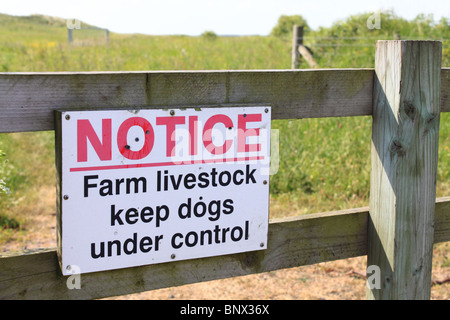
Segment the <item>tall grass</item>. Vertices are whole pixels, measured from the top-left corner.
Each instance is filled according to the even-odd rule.
[[[103,30],[74,30],[74,43],[69,46],[64,21],[43,19],[35,17],[28,19],[0,15],[0,29],[0,71],[16,72],[25,71],[106,71],[161,70],[262,69],[285,69],[290,67],[291,44],[289,39],[257,36],[247,37],[203,37],[124,35],[111,33],[109,44],[105,39]],[[340,209],[367,205],[369,193],[371,117],[342,118],[287,120],[273,120],[273,128],[280,131],[280,166],[277,174],[271,177],[270,186],[272,203],[271,216]],[[40,200],[40,188],[54,188],[54,132],[30,133],[0,134],[0,148],[6,156],[0,159],[0,178],[11,193],[0,192],[0,216],[17,219],[25,228],[30,211],[40,212],[35,206]],[[373,67],[374,47],[316,47],[315,56],[321,67]],[[438,196],[449,195],[450,167],[450,114],[441,114],[437,192]],[[341,35],[346,30],[343,25],[308,33],[309,37],[314,36]],[[448,42],[444,42],[444,66],[449,60]],[[353,17],[347,24],[352,28],[355,22]],[[5,240],[5,233],[1,232],[0,240]],[[55,208],[45,208],[50,211]]]
[[[120,71],[149,70],[201,70],[224,69],[272,69],[287,68],[290,63],[289,51],[284,41],[276,38],[260,37],[218,38],[214,40],[201,37],[171,36],[163,36],[123,35],[111,34],[109,43],[103,40],[89,42],[84,40],[82,46],[76,41],[71,45],[64,42],[34,42],[28,45],[23,44],[9,44],[0,61],[0,67],[5,71],[13,72],[28,71]]]

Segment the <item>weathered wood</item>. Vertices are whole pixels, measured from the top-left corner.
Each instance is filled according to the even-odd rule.
[[[370,200],[370,217],[368,241],[368,266],[375,265],[381,268],[381,288],[367,289],[368,299],[429,299],[430,295],[436,185],[440,110],[440,81],[442,44],[436,41],[378,41],[375,58],[374,99],[372,138],[372,162]]]
[[[209,71],[175,72],[97,72],[75,73],[0,73],[0,132],[16,132],[54,130],[53,111],[58,109],[109,108],[129,108],[177,106],[252,104],[272,105],[272,119],[284,119],[359,116],[372,115],[372,103],[373,69],[320,69],[314,70]],[[450,112],[450,68],[443,68],[441,74],[442,81],[441,92],[441,112]]]
[[[33,251],[5,254],[0,259],[0,299],[89,299],[120,295],[185,284],[250,274],[359,256],[367,254],[367,235],[368,207],[334,212],[308,215],[271,221],[269,228],[268,250],[258,252],[254,252],[154,265],[81,275],[81,290],[69,290],[66,285],[67,277],[63,277],[60,272],[55,249],[40,249]],[[436,200],[435,243],[439,242],[450,241],[450,196]]]
[[[441,112],[450,112],[450,68],[442,68],[441,73],[441,100],[440,105],[441,103]]]
[[[318,64],[317,63],[314,59],[311,53],[308,48],[302,45],[298,45],[298,50],[300,54],[307,62],[311,68],[318,68]]]
[[[334,70],[220,71],[164,72],[107,72],[85,73],[0,73],[0,132],[9,132],[54,130],[53,111],[58,109],[109,108],[128,108],[178,106],[191,106],[204,105],[217,106],[239,104],[257,104],[272,105],[272,119],[371,115],[372,106],[371,102],[373,78],[373,69],[336,69]]]
[[[435,212],[434,231],[434,243],[438,243],[443,242],[450,241],[450,196],[448,197],[438,198],[436,202]]]
[[[363,255],[366,251],[366,237],[368,208],[322,214],[315,214],[270,222],[267,250],[175,262],[86,274],[81,274],[81,290],[69,290],[66,285],[67,277],[63,277],[59,269],[56,252],[52,250],[35,254],[12,256],[0,259],[0,299],[91,299],[131,293],[198,282],[257,273]]]
[[[292,50],[291,65],[291,69],[297,69],[298,67],[298,56],[299,54],[298,47],[303,44],[303,26],[299,26],[295,25],[293,26],[292,45]]]

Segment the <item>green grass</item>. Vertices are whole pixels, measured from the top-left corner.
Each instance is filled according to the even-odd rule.
[[[19,44],[10,45],[0,60],[0,67],[5,71],[13,72],[26,71],[91,71],[95,70],[108,71],[165,70],[251,69],[268,69],[286,67],[290,64],[290,57],[284,41],[275,38],[259,37],[219,38],[215,40],[199,37],[171,36],[165,36],[152,37],[140,35],[121,35],[111,34],[109,45],[103,40],[95,41],[82,45],[51,41],[47,42],[37,41],[29,45]]]
[[[51,71],[122,71],[147,70],[280,69],[289,69],[291,61],[291,41],[287,38],[254,36],[250,37],[209,37],[124,35],[111,33],[109,44],[105,39],[104,30],[74,30],[74,44],[68,45],[65,21],[37,16],[27,17],[13,17],[0,14],[0,71],[14,72]],[[370,165],[371,117],[365,117],[290,120],[273,120],[273,128],[280,131],[280,166],[277,174],[271,177],[270,186],[272,203],[271,216],[279,216],[294,213],[308,213],[363,206],[368,204]],[[0,219],[17,222],[21,228],[26,228],[29,211],[37,210],[35,204],[39,202],[39,188],[55,186],[54,164],[54,132],[29,133],[0,134],[0,148],[6,156],[0,157],[0,178],[11,193],[0,192]],[[346,20],[329,28],[312,31],[305,35],[305,44],[311,47],[320,66],[328,68],[347,67],[373,67],[375,38],[391,39],[396,31],[408,37],[442,39],[450,39],[449,29],[443,29],[441,24],[428,22],[424,19],[410,22],[391,16],[384,16],[382,30],[370,32],[364,27],[367,19],[364,15]],[[450,113],[441,114],[437,196],[449,195],[450,167]],[[448,40],[443,42],[443,66],[449,66],[450,53]],[[358,45],[371,41],[367,47],[341,45],[346,44]],[[318,45],[325,42],[335,46],[322,47]],[[2,231],[0,242],[4,239],[6,232]],[[358,40],[344,40],[353,36]],[[308,67],[303,60],[301,67]]]
[[[271,194],[285,200],[296,199],[297,210],[301,212],[316,212],[324,210],[335,210],[363,205],[368,198],[369,192],[371,117],[352,117],[347,118],[301,119],[303,120],[273,121],[273,129],[280,129],[280,164],[279,171],[271,179]],[[293,205],[288,201],[288,205]]]

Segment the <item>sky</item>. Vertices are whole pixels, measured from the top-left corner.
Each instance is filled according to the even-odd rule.
[[[48,0],[0,0],[0,13],[15,15],[43,14],[68,19],[78,19],[92,25],[108,29],[113,32],[124,33],[139,33],[155,35],[168,35],[173,34],[198,35],[208,30],[220,35],[268,35],[277,22],[280,15],[301,15],[305,18],[312,29],[331,26],[334,22],[344,19],[351,15],[363,13],[373,13],[379,10],[394,10],[395,14],[409,20],[413,19],[420,13],[433,14],[435,20],[445,17],[450,18],[450,0],[374,0],[370,1],[354,0],[247,0],[93,0],[52,1]]]

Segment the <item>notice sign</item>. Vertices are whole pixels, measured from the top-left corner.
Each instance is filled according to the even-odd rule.
[[[57,111],[57,167],[59,180],[58,197],[58,253],[63,275],[72,274],[75,269],[83,273],[266,249],[267,245],[269,196],[270,130],[271,107],[234,107],[230,108],[202,108],[89,111]]]

